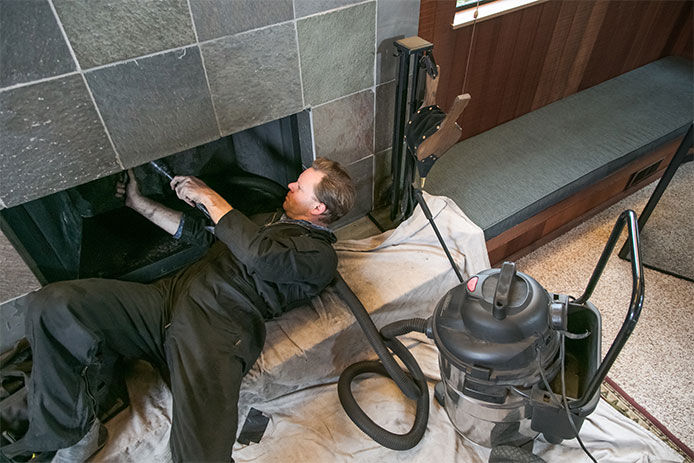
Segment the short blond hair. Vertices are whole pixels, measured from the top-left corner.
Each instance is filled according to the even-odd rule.
[[[314,189],[315,198],[326,206],[326,210],[321,216],[322,221],[327,224],[334,222],[349,212],[354,205],[356,193],[352,180],[345,170],[338,162],[318,156],[312,164],[312,168],[324,174],[324,176]]]

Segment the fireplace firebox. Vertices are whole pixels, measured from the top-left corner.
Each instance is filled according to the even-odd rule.
[[[115,184],[125,172],[106,177],[20,205],[0,211],[0,227],[41,284],[68,279],[99,277],[149,282],[173,272],[200,257],[205,251],[205,247],[187,245],[175,239],[123,204],[125,200],[115,197]],[[312,157],[312,147],[309,114],[304,111],[158,160],[176,175],[196,175],[228,200],[233,206],[251,217],[280,208],[286,193],[286,185],[300,174],[303,160],[308,165]],[[165,178],[147,163],[133,169],[142,193],[176,210],[199,212],[177,199]]]

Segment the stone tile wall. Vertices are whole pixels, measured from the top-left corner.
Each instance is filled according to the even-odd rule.
[[[396,72],[392,41],[418,33],[419,0],[122,0],[115,2],[96,2],[88,0],[0,0],[0,176],[0,208],[9,207],[307,109],[312,109],[315,153],[343,162],[359,184],[358,207],[346,221],[370,211],[388,179],[386,158],[392,114],[392,90]]]

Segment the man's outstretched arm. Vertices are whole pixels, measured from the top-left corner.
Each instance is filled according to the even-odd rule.
[[[208,212],[212,221],[216,224],[226,214],[233,209],[232,207],[224,198],[209,187],[201,180],[196,177],[190,176],[175,176],[169,185],[176,191],[177,196],[193,207],[197,204],[203,204]]]
[[[179,227],[183,213],[169,208],[158,202],[144,196],[140,193],[136,178],[131,170],[128,171],[129,181],[127,184],[118,182],[116,193],[119,197],[125,196],[125,205],[136,211],[171,235],[175,235]]]

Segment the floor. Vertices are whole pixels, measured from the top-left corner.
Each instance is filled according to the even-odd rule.
[[[652,270],[644,269],[646,293],[643,310],[636,328],[608,374],[621,387],[690,448],[694,447],[694,420],[690,417],[694,409],[694,362],[690,331],[694,323],[693,307],[694,283]],[[572,230],[517,261],[520,270],[532,276],[550,291],[578,296],[582,293],[616,219],[621,211],[630,208],[640,213],[656,184],[652,184],[604,211]],[[607,350],[624,320],[631,290],[630,263],[613,256],[610,260],[591,300],[601,311],[603,319],[603,355]],[[4,237],[0,233],[0,301],[4,301],[39,287],[38,283]],[[367,216],[340,229],[336,233],[339,239],[360,239],[380,232]]]
[[[691,417],[694,412],[694,349],[690,340],[690,330],[694,323],[694,283],[650,269],[644,268],[645,299],[640,318],[634,331],[608,373],[615,382],[687,446],[694,449],[694,421]],[[518,269],[535,278],[549,291],[577,296],[583,292],[618,216],[624,209],[632,209],[638,214],[642,210],[655,187],[655,182],[593,217],[582,224],[517,261]],[[606,354],[625,319],[631,294],[631,262],[620,259],[616,254],[626,238],[626,231],[608,263],[591,300],[601,312],[603,325],[602,340],[602,354]],[[358,239],[378,233],[378,229],[367,216],[337,231],[338,239]],[[694,179],[680,178],[675,180],[694,183]]]

